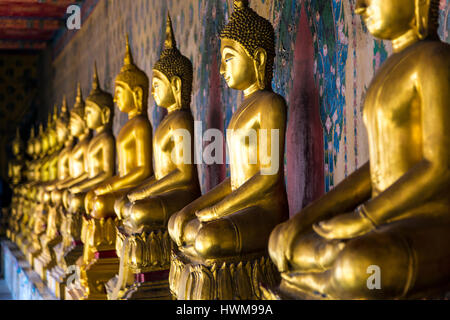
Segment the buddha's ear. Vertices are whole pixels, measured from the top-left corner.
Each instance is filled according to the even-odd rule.
[[[258,86],[261,90],[265,89],[266,85],[265,84],[265,75],[267,60],[267,53],[265,49],[261,48],[257,48],[254,53],[253,56],[254,63],[255,67],[255,71],[258,84]]]
[[[419,39],[423,39],[427,37],[428,36],[429,28],[429,23],[428,23],[430,7],[430,0],[415,0],[415,24],[416,34],[418,35]]]
[[[180,77],[178,76],[173,76],[171,79],[171,85],[172,89],[176,102],[179,107],[181,107],[181,98],[182,82]]]
[[[111,110],[107,107],[103,107],[102,110],[102,120],[103,124],[108,124],[110,120]]]
[[[143,104],[143,90],[141,86],[137,86],[133,89],[133,93],[135,102],[135,107],[138,109],[139,113],[142,112]]]

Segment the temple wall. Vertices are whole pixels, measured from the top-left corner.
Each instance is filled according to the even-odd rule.
[[[367,137],[362,120],[362,102],[367,88],[377,69],[393,50],[389,43],[376,40],[369,34],[354,11],[355,0],[252,0],[250,6],[273,23],[277,36],[277,56],[274,73],[273,90],[286,97],[289,109],[286,143],[285,172],[290,204],[290,215],[294,214],[306,204],[332,188],[349,174],[368,160]],[[68,31],[57,44],[53,64],[53,96],[48,97],[49,102],[60,102],[65,93],[71,106],[75,96],[76,82],[80,80],[85,98],[90,90],[94,61],[97,61],[101,86],[112,94],[114,86],[114,79],[122,66],[125,44],[125,33],[129,34],[135,63],[151,77],[152,66],[157,60],[161,51],[167,9],[171,13],[176,39],[181,52],[190,58],[194,66],[194,87],[191,109],[195,119],[203,122],[203,129],[214,128],[225,130],[233,112],[242,98],[242,94],[228,88],[218,72],[220,64],[218,32],[231,13],[233,0],[87,0],[89,15],[82,23],[81,31]],[[229,173],[225,165],[199,165],[199,175],[203,192],[209,190]],[[450,43],[449,0],[441,0],[440,37]],[[150,96],[148,112],[153,128],[157,126],[163,114]],[[128,118],[117,110],[114,119],[114,132],[116,135]]]

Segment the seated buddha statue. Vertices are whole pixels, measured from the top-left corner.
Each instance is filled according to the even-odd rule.
[[[31,231],[31,243],[26,253],[27,258],[30,266],[34,267],[34,259],[40,254],[42,249],[40,241],[40,237],[45,231],[46,224],[45,213],[45,195],[43,187],[48,180],[49,176],[49,133],[50,121],[48,121],[45,131],[42,122],[39,128],[40,154],[35,167],[35,174],[38,178],[36,182],[33,186],[34,190],[34,203],[33,208],[30,213],[31,215],[30,223]]]
[[[258,298],[259,292],[254,283],[260,281],[276,282],[274,270],[267,257],[267,245],[270,233],[276,225],[288,218],[287,199],[284,182],[283,157],[286,121],[286,104],[284,98],[271,91],[272,72],[275,55],[275,38],[273,26],[248,6],[248,1],[236,0],[232,16],[220,35],[222,60],[220,71],[229,87],[244,91],[245,98],[231,118],[227,133],[227,140],[230,162],[230,176],[213,189],[171,216],[168,226],[170,236],[177,245],[173,255],[170,276],[171,291],[180,299],[247,299]]]
[[[78,82],[77,87],[77,94],[74,106],[70,112],[69,125],[70,135],[77,139],[77,143],[72,148],[70,152],[69,161],[70,174],[66,179],[59,181],[56,185],[56,189],[60,191],[62,198],[62,208],[64,224],[69,232],[64,242],[68,244],[64,249],[64,255],[68,255],[70,251],[76,250],[70,257],[76,255],[75,262],[78,257],[81,250],[80,247],[81,243],[80,241],[81,223],[82,217],[80,213],[74,210],[74,206],[78,201],[69,201],[74,200],[70,196],[69,188],[84,180],[88,177],[88,158],[87,156],[89,144],[91,140],[91,130],[86,126],[85,115],[85,103],[82,96],[81,86]]]
[[[450,287],[450,206],[448,194],[450,183],[449,157],[450,133],[447,121],[450,117],[450,46],[439,41],[436,33],[439,1],[431,0],[422,1],[394,0],[390,1],[358,0],[355,11],[362,16],[370,33],[378,38],[392,41],[394,52],[377,72],[368,89],[364,103],[363,118],[368,133],[369,161],[321,198],[307,206],[289,221],[276,227],[270,238],[269,251],[283,278],[280,288],[272,292],[276,297],[346,299],[388,299],[438,297]]]
[[[82,225],[80,239],[83,244],[83,254],[78,258],[76,263],[84,270],[95,253],[86,236],[89,231],[91,221],[87,214],[93,209],[94,189],[106,180],[112,177],[115,169],[115,139],[112,133],[111,123],[113,115],[114,107],[113,97],[108,93],[102,90],[100,87],[96,66],[94,66],[94,73],[91,93],[86,100],[86,107],[85,114],[87,127],[94,131],[95,135],[90,141],[87,154],[89,175],[86,179],[69,188],[70,196],[69,195],[70,209],[72,213],[77,212],[82,214]],[[90,281],[96,282],[95,278]],[[95,289],[91,288],[90,292]]]
[[[12,229],[11,240],[18,245],[22,252],[24,252],[22,244],[27,241],[28,237],[28,231],[29,231],[27,227],[29,218],[29,209],[32,203],[30,199],[30,195],[32,187],[35,182],[36,178],[35,173],[35,162],[37,158],[37,153],[35,147],[35,142],[36,140],[34,127],[32,126],[29,139],[27,143],[27,154],[31,159],[27,162],[26,171],[27,181],[23,184],[21,192],[22,192],[22,200],[18,208],[17,213],[13,218],[12,225]]]
[[[45,188],[51,193],[51,205],[49,209],[46,234],[48,238],[49,256],[45,257],[50,259],[46,267],[47,271],[46,273],[47,285],[57,298],[62,298],[61,292],[63,292],[58,284],[62,283],[59,279],[64,278],[65,271],[61,272],[61,265],[66,266],[63,262],[64,254],[64,248],[71,247],[72,238],[65,247],[63,241],[63,228],[65,217],[62,198],[63,192],[57,189],[57,184],[60,182],[70,178],[70,157],[72,149],[75,143],[74,138],[71,134],[69,128],[69,121],[70,117],[68,112],[66,99],[64,96],[60,115],[56,121],[56,131],[58,141],[62,148],[57,155],[57,175],[56,180]]]
[[[53,251],[53,247],[59,242],[60,236],[58,231],[60,220],[55,207],[55,203],[53,202],[52,193],[58,180],[58,161],[60,152],[64,142],[60,140],[60,135],[57,128],[58,116],[58,109],[55,104],[54,112],[48,126],[48,132],[49,150],[47,158],[48,174],[46,182],[42,183],[40,187],[42,190],[42,206],[41,219],[44,219],[46,230],[40,237],[41,246],[42,250],[39,256],[35,258],[34,264],[36,272],[39,274],[42,280],[46,281],[46,271],[55,265],[56,261]],[[63,103],[63,111],[68,109]]]
[[[16,136],[12,143],[12,150],[14,158],[8,163],[8,177],[11,188],[13,192],[8,217],[3,217],[5,220],[5,224],[8,220],[8,226],[6,234],[9,239],[11,237],[13,217],[17,217],[18,213],[17,213],[19,205],[22,200],[21,191],[22,183],[24,182],[25,164],[25,160],[23,154],[23,143],[20,137],[20,132],[18,127],[16,131]]]
[[[87,225],[83,230],[83,242],[90,248],[85,250],[81,268],[81,277],[80,281],[82,289],[76,293],[72,292],[72,297],[79,299],[103,299],[107,297],[104,284],[116,274],[119,268],[119,261],[115,252],[116,228],[117,219],[114,209],[114,202],[139,185],[153,173],[151,148],[152,134],[152,128],[147,116],[149,81],[145,73],[134,64],[127,36],[124,64],[115,80],[115,91],[114,100],[120,111],[128,114],[128,121],[121,129],[117,136],[116,143],[118,166],[118,173],[92,189],[92,198],[85,203],[86,209],[90,209],[88,213]]]
[[[166,284],[166,297],[170,297],[168,282],[170,251],[171,247],[167,227],[169,217],[200,196],[200,190],[196,166],[192,160],[184,161],[185,154],[193,155],[194,137],[194,120],[190,111],[193,71],[192,63],[177,48],[169,14],[166,23],[166,40],[161,56],[154,66],[151,92],[158,106],[169,111],[157,128],[153,137],[154,175],[114,204],[116,213],[121,222],[116,243],[117,252],[121,260],[120,278],[115,284],[115,291],[108,298],[113,299],[125,298],[130,299],[161,298],[162,279]],[[166,276],[161,278],[162,273]]]
[[[126,52],[122,69],[115,79],[115,90],[114,101],[117,105],[120,111],[128,114],[128,121],[121,129],[117,137],[116,146],[118,157],[118,174],[112,177],[94,189],[95,196],[93,200],[93,207],[89,214],[94,218],[98,220],[115,217],[114,205],[115,201],[139,185],[153,174],[152,161],[152,151],[150,143],[152,140],[152,130],[151,125],[147,117],[147,110],[149,83],[147,75],[134,64],[129,42],[127,36],[126,48]]]

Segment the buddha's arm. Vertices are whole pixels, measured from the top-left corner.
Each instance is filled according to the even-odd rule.
[[[370,172],[370,162],[366,163],[350,175],[329,192],[307,206],[294,216],[288,223],[295,225],[295,229],[299,232],[308,228],[313,224],[319,221],[353,210],[359,205],[370,199],[372,191]]]
[[[371,194],[370,164],[368,162],[354,172],[330,191],[317,200],[308,205],[288,221],[277,226],[272,232],[269,241],[268,247],[270,256],[281,273],[289,269],[289,261],[291,261],[293,254],[293,246],[298,236],[302,234],[307,230],[315,223],[352,210],[359,205],[370,198]]]
[[[412,208],[425,204],[444,190],[448,190],[450,186],[450,134],[447,121],[450,117],[450,109],[449,105],[450,97],[449,83],[450,75],[450,50],[442,51],[428,57],[433,63],[422,67],[420,78],[415,86],[421,101],[421,114],[422,118],[421,139],[423,154],[423,160],[418,163],[386,190],[366,203],[363,210],[370,219],[377,225],[386,222]]]
[[[175,149],[173,155],[175,155],[175,163],[178,167],[165,176],[158,180],[153,180],[143,185],[129,194],[127,198],[131,201],[137,201],[148,197],[154,194],[186,185],[191,181],[194,172],[193,165],[183,159],[184,152],[187,147],[184,143],[185,142],[183,136],[179,135],[173,136]],[[167,135],[166,139],[169,140],[171,137]],[[166,143],[162,142],[162,146]]]
[[[188,181],[185,173],[177,169],[176,169],[171,172],[162,178],[158,180],[154,180],[150,183],[140,187],[132,192],[128,194],[128,199],[133,202],[136,201],[141,200],[159,192],[175,188],[179,186],[185,185],[185,182]]]
[[[119,190],[136,186],[140,182],[141,182],[152,174],[152,160],[151,153],[152,155],[151,146],[151,134],[149,127],[144,127],[142,124],[135,129],[135,134],[134,138],[137,143],[132,155],[136,157],[136,166],[133,168],[126,174],[122,176],[115,176],[110,179],[103,186],[103,184],[95,190],[96,195],[100,195]]]
[[[49,192],[53,191],[54,189],[55,191],[56,185],[58,181],[56,178],[55,180],[51,181],[46,185],[45,190]]]
[[[71,178],[70,176],[65,179],[60,181],[56,184],[56,188],[59,190],[65,189],[67,184],[72,180],[72,176]]]
[[[86,180],[88,177],[88,173],[87,171],[83,171],[79,176],[72,178],[61,185],[60,186],[61,189],[65,188],[69,188],[84,180]]]
[[[225,198],[229,194],[231,193],[231,182],[230,178],[227,178],[221,182],[221,183],[211,190],[202,196],[198,198],[186,206],[181,210],[177,213],[171,216],[168,226],[169,232],[173,240],[176,241],[177,245],[180,246],[183,244],[185,238],[184,231],[187,222],[195,218],[195,215],[198,211],[211,206]]]
[[[85,180],[73,186],[70,191],[74,193],[82,193],[87,192],[96,187],[107,179],[113,175],[115,162],[114,159],[115,156],[114,151],[114,141],[112,138],[102,142],[104,143],[98,147],[101,149],[102,159],[102,170],[95,176],[91,178]]]

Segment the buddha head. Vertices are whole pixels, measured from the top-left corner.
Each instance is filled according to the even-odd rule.
[[[35,131],[34,126],[31,127],[30,136],[27,142],[27,155],[31,158],[35,157],[34,156],[34,149]]]
[[[419,39],[423,39],[429,36],[436,36],[438,26],[439,4],[439,0],[391,0],[387,1],[383,0],[357,0],[356,8],[355,10],[357,14],[361,15],[370,33],[377,38],[388,40],[393,40],[413,29]]]
[[[222,60],[220,72],[229,87],[238,90],[245,90],[256,84],[259,90],[270,90],[273,73],[273,67],[275,55],[275,37],[273,27],[269,21],[259,15],[253,10],[249,6],[248,0],[234,0],[234,11],[230,19],[229,23],[225,26],[220,35],[221,41],[221,52]]]
[[[22,155],[23,147],[23,143],[20,137],[20,132],[18,127],[16,130],[16,135],[12,143],[12,152],[16,159],[21,159]]]
[[[69,126],[71,135],[75,137],[79,137],[84,134],[86,130],[85,117],[85,104],[82,97],[81,85],[78,82],[77,89],[77,93],[76,100],[74,106],[71,111],[70,114]]]
[[[47,153],[49,149],[48,136],[48,131],[43,129],[45,128],[44,127],[42,123],[41,123],[39,127],[39,131],[40,149],[40,153],[41,157],[42,157],[48,154]]]
[[[56,131],[58,142],[59,144],[63,145],[69,136],[69,116],[67,106],[67,99],[65,95],[64,96],[62,101],[61,112],[57,120],[55,125],[56,127]]]
[[[182,55],[176,46],[170,15],[168,13],[166,24],[166,37],[164,45],[164,49],[161,54],[160,58],[155,64],[153,68],[152,94],[158,106],[166,108],[176,104],[178,109],[184,107],[189,107],[191,101],[191,97],[193,76],[193,67],[191,61],[186,57]]]
[[[58,116],[58,111],[56,103],[54,106],[54,111],[52,115],[50,115],[50,121],[47,128],[48,132],[48,137],[49,149],[50,151],[54,151],[58,146],[58,142],[56,128],[56,120]]]
[[[129,42],[128,35],[126,38],[126,51],[123,65],[120,72],[115,79],[115,90],[114,101],[117,105],[120,111],[133,115],[146,114],[147,110],[149,83],[147,75],[134,64]]]
[[[90,94],[86,100],[86,106],[85,111],[86,123],[87,127],[91,129],[95,129],[109,125],[113,116],[114,104],[112,96],[108,93],[104,91],[100,88],[96,64],[95,63],[93,77],[92,90]]]

